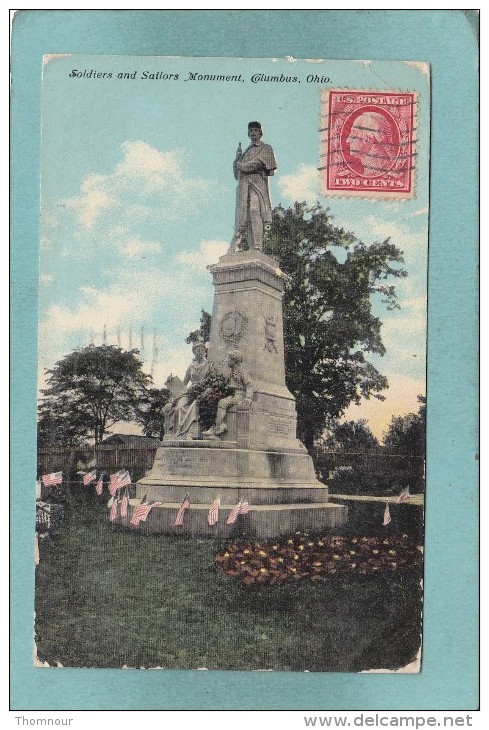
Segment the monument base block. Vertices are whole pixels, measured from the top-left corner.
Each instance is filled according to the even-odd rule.
[[[182,526],[175,526],[175,521],[181,502],[168,502],[152,509],[145,522],[141,522],[138,527],[132,528],[144,534],[163,534],[213,537],[220,539],[227,538],[231,539],[245,535],[247,539],[259,538],[264,539],[290,534],[296,531],[307,532],[317,532],[345,524],[347,517],[347,508],[339,504],[325,503],[267,504],[251,506],[247,514],[239,516],[234,524],[227,525],[227,519],[231,510],[236,504],[221,503],[218,522],[213,526],[208,525],[207,517],[211,503],[194,503],[185,513]],[[128,527],[135,507],[140,500],[131,500],[127,517],[117,519],[118,524]]]
[[[158,448],[153,467],[148,474],[137,483],[136,499],[131,502],[136,505],[145,495],[148,502],[162,503],[151,510],[147,519],[138,529],[149,533],[182,534],[221,537],[230,537],[244,533],[252,537],[269,538],[296,531],[315,531],[344,524],[348,508],[328,503],[328,488],[316,479],[311,457],[302,449],[292,449],[288,451],[241,449],[232,441],[201,441],[195,442],[181,441],[167,442]],[[244,498],[251,505],[248,514],[239,516],[235,524],[225,524],[230,512]],[[219,522],[210,527],[207,518],[211,503],[220,498]],[[174,525],[178,509],[187,495],[191,506],[185,513],[182,527]],[[131,509],[127,518],[119,518],[119,524],[128,525],[132,514]]]

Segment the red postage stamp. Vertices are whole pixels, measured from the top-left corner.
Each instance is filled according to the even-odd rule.
[[[322,94],[320,140],[320,163],[319,167],[322,193],[326,195],[354,195],[364,197],[374,197],[404,199],[414,197],[415,178],[416,112],[417,97],[415,93],[387,92],[359,90],[324,90]]]

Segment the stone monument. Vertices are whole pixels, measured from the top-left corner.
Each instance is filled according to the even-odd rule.
[[[224,536],[232,535],[237,530],[256,537],[271,537],[297,530],[319,530],[346,522],[346,507],[328,502],[328,488],[317,480],[311,458],[297,437],[295,400],[285,384],[282,303],[286,274],[280,270],[278,262],[261,251],[271,217],[268,177],[277,168],[272,148],[261,142],[261,125],[251,121],[248,132],[251,144],[243,154],[239,145],[233,168],[238,184],[234,235],[229,251],[210,267],[215,290],[208,355],[202,348],[194,348],[195,359],[182,382],[176,384],[175,395],[167,410],[165,424],[167,428],[163,441],[157,451],[152,469],[138,483],[133,508],[146,494],[147,500],[161,503],[147,517],[147,531],[160,533]],[[220,401],[215,424],[205,431],[198,427],[198,404],[189,404],[183,388],[211,370],[224,373],[233,393]],[[241,500],[247,500],[250,509],[234,523],[227,524],[229,513]],[[219,518],[216,524],[209,524],[208,515],[211,503],[220,500]],[[187,496],[190,505],[181,524],[174,525],[178,510]],[[122,523],[129,523],[131,512]]]

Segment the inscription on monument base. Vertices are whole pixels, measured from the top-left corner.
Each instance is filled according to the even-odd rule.
[[[194,473],[198,471],[202,473],[207,473],[211,460],[209,454],[194,452],[196,453],[172,453],[170,452],[165,455],[165,462],[169,474]]]
[[[275,433],[280,435],[284,435],[288,436],[293,435],[294,424],[281,418],[271,417],[269,420],[270,429],[272,433]]]

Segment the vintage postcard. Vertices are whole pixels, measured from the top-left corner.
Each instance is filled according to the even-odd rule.
[[[419,672],[422,664],[426,392],[426,334],[430,136],[430,65],[423,62],[158,57],[60,54],[43,58],[35,620],[35,667],[140,668],[315,672]]]

